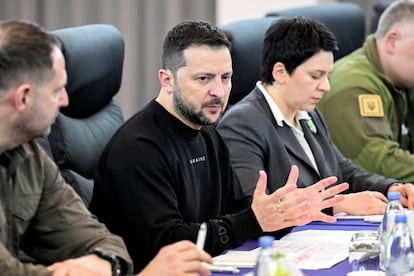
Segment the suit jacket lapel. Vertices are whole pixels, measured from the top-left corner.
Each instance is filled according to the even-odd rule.
[[[312,133],[308,125],[305,120],[300,120],[300,123],[302,127],[304,134],[305,138],[307,141],[312,151],[319,171],[319,175],[323,177],[325,169],[324,153],[319,143],[315,137],[315,135],[318,135],[318,133]]]
[[[303,148],[300,144],[290,127],[284,122],[284,123],[283,127],[277,127],[277,129],[280,135],[284,145],[287,151],[289,152],[297,158],[301,160],[306,164],[313,169],[314,169],[313,165],[307,155]]]
[[[282,142],[286,150],[296,157],[301,160],[310,167],[317,173],[318,173],[313,166],[307,155],[298,141],[296,137],[290,127],[284,122],[282,128],[278,125],[268,104],[265,98],[258,88],[256,87],[254,92],[256,97],[257,97],[262,108],[264,112],[268,113],[267,116],[268,118],[272,118],[272,122],[276,130],[279,134]],[[317,147],[319,150],[318,156],[315,157],[318,167],[324,164],[323,159],[323,153],[315,139],[310,132],[307,125],[304,122],[302,125],[302,129],[306,130],[305,134],[305,138],[309,141],[309,137],[312,137],[312,143],[310,146],[312,150]]]
[[[283,123],[283,127],[278,126],[278,131],[280,135],[286,149],[296,156],[301,159],[306,155],[290,127],[284,122]]]

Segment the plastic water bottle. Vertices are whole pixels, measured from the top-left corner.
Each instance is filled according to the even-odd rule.
[[[386,247],[386,261],[385,265],[386,269],[386,276],[401,276],[413,270],[414,266],[414,252],[413,241],[411,237],[409,228],[407,222],[407,216],[404,214],[397,214],[395,218],[395,224],[387,242]]]
[[[259,245],[260,247],[260,251],[259,251],[254,275],[257,276],[272,276],[275,274],[276,266],[276,262],[274,256],[274,251],[272,245],[273,245],[274,237],[272,236],[261,236],[258,240]]]
[[[380,249],[379,262],[380,270],[385,271],[385,264],[387,261],[385,252],[386,250],[386,245],[389,236],[393,228],[395,221],[395,216],[398,214],[403,214],[404,210],[402,205],[400,201],[400,192],[389,192],[387,196],[388,196],[388,202],[383,218],[382,222],[380,226],[380,236],[381,240]]]

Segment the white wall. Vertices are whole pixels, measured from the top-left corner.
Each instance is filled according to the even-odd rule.
[[[286,0],[216,0],[216,22],[218,26],[223,25],[237,20],[244,19],[262,17],[268,12],[302,6],[313,5],[324,2],[336,2],[333,0],[296,0],[292,1]]]

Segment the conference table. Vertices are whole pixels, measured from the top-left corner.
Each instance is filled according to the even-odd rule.
[[[355,231],[370,230],[374,231],[378,229],[379,223],[366,222],[361,218],[356,218],[354,219],[338,219],[336,223],[313,222],[309,224],[302,226],[296,227],[291,231],[300,231],[313,229],[314,230],[342,230]],[[341,262],[328,269],[310,270],[301,270],[305,276],[333,276],[331,275],[340,276],[347,275],[348,272],[352,271],[351,266],[347,258]],[[250,240],[235,250],[250,250],[258,247],[257,240]],[[236,274],[220,273],[213,273],[211,274],[217,276],[220,275],[222,276],[227,275],[243,275],[252,271],[252,268],[240,268],[240,272]]]

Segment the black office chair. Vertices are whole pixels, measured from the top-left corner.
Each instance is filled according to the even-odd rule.
[[[231,54],[233,62],[232,92],[231,91],[228,103],[230,108],[247,94],[254,88],[256,83],[260,78],[260,72],[261,54],[262,46],[265,34],[268,28],[279,17],[266,17],[264,18],[250,19],[233,22],[222,26],[222,28],[227,34],[232,43]]]
[[[39,143],[43,146],[59,167],[64,178],[79,194],[87,206],[92,198],[93,184],[93,173],[98,160],[104,147],[114,132],[123,122],[123,115],[120,107],[114,97],[118,92],[121,84],[124,55],[124,41],[119,31],[111,25],[95,24],[57,30],[52,32],[62,41],[62,50],[66,60],[66,67],[68,79],[66,87],[69,98],[69,106],[62,109],[48,137],[39,139]]]
[[[293,8],[279,11],[270,12],[265,16],[281,16],[286,17],[303,16],[317,20],[326,25],[330,31],[334,34],[338,42],[338,46],[339,50],[334,54],[336,60],[337,60],[362,46],[365,38],[365,16],[363,10],[357,4],[344,2],[342,3],[330,3]]]
[[[374,33],[376,31],[379,19],[381,15],[388,6],[392,4],[396,0],[380,0],[372,6],[372,12],[370,26],[370,30],[369,28],[370,33]]]

